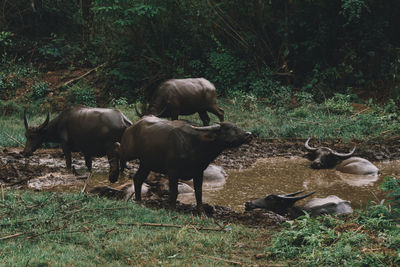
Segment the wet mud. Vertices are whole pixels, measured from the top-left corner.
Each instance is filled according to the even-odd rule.
[[[78,153],[72,155],[74,169],[72,172],[65,169],[65,159],[60,149],[41,149],[36,151],[31,158],[23,158],[19,153],[22,148],[2,148],[0,152],[0,182],[3,187],[8,188],[58,191],[79,192],[84,188],[88,192],[99,186],[117,188],[122,188],[126,183],[131,181],[138,166],[137,162],[133,161],[128,164],[129,169],[116,184],[110,185],[107,179],[108,163],[106,157],[93,159],[93,174],[90,181],[85,181],[89,174],[86,170],[83,157]],[[245,170],[255,165],[257,161],[275,157],[291,158],[296,157],[304,157],[307,152],[304,147],[304,139],[264,139],[254,138],[252,142],[231,150],[225,151],[212,163],[223,167],[229,173]],[[346,152],[356,146],[355,156],[363,157],[375,163],[392,161],[400,159],[400,137],[378,142],[374,141],[352,142],[348,143],[333,141],[323,143],[315,140],[313,146],[321,145],[329,147],[341,152]],[[240,211],[237,207],[229,205],[206,204],[213,202],[204,197],[206,215],[224,222],[242,223],[249,226],[260,227],[278,225],[287,219],[268,211],[258,210],[247,212]],[[153,208],[168,208],[168,203],[167,199],[168,191],[164,186],[165,176],[152,174],[149,179],[149,197],[145,197],[141,204]],[[194,204],[178,202],[177,211],[196,214],[196,209]],[[261,197],[268,193],[277,193],[272,190],[265,189],[266,192],[256,192]],[[244,182],[243,186],[251,185],[257,182],[250,179]],[[280,192],[289,191],[292,188],[280,188]],[[247,200],[253,199],[250,195]],[[232,198],[236,197],[232,192]],[[46,180],[45,184],[40,182]]]

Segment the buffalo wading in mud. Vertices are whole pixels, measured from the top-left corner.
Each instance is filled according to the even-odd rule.
[[[314,148],[309,145],[310,138],[309,137],[305,143],[305,148],[309,151],[308,156],[307,154],[308,159],[312,161],[311,166],[314,169],[319,169],[334,168],[339,171],[345,173],[361,175],[377,175],[379,172],[378,168],[369,161],[363,158],[356,157],[352,157],[355,150],[355,146],[349,153],[339,153],[329,148],[325,147],[318,147]]]
[[[223,150],[241,145],[250,141],[251,137],[251,133],[242,130],[232,123],[224,122],[217,125],[201,127],[195,127],[184,121],[178,120],[171,121],[153,116],[146,116],[128,128],[124,133],[121,140],[121,144],[117,143],[115,145],[116,154],[120,156],[121,163],[135,159],[139,159],[140,163],[139,168],[134,177],[135,197],[137,201],[141,201],[141,186],[146,179],[150,171],[166,174],[169,180],[169,204],[173,210],[176,206],[176,202],[178,191],[178,179],[187,180],[193,179],[198,213],[203,214],[202,201],[202,194],[203,172],[207,167]]]
[[[210,122],[210,118],[206,112],[210,112],[216,115],[222,123],[224,120],[224,112],[221,108],[217,106],[217,96],[215,86],[209,81],[203,78],[191,78],[189,79],[173,79],[163,82],[155,91],[148,105],[143,105],[142,112],[139,112],[135,105],[135,109],[139,117],[143,117],[145,115],[153,115],[164,118],[172,118],[172,120],[177,120],[179,115],[190,115],[198,112],[204,126],[208,126]]]
[[[110,178],[118,174],[119,162],[113,155],[112,150],[114,143],[120,141],[124,130],[132,124],[128,118],[118,110],[101,108],[90,108],[83,106],[75,106],[62,111],[58,116],[51,120],[48,113],[45,122],[38,126],[29,126],[25,110],[24,117],[26,144],[22,154],[26,157],[31,156],[35,150],[39,148],[43,142],[60,143],[66,158],[66,167],[71,170],[71,152],[82,152],[84,156],[87,168],[91,171],[92,165],[92,157],[99,157],[107,155],[110,165]]]

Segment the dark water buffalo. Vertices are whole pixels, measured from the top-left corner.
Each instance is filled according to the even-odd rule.
[[[221,122],[224,121],[224,111],[217,106],[217,96],[215,86],[209,81],[203,78],[191,78],[189,79],[173,79],[165,81],[157,88],[152,97],[148,106],[143,106],[142,114],[135,108],[138,116],[143,117],[143,115],[153,115],[164,118],[172,118],[173,120],[177,120],[179,115],[190,115],[196,113],[198,113],[205,126],[209,126],[210,119],[207,112],[211,112],[217,116]]]
[[[274,212],[283,216],[288,216],[291,218],[295,218],[304,214],[300,208],[296,206],[294,206],[295,202],[310,196],[316,192],[312,192],[302,196],[297,196],[305,191],[300,191],[294,193],[282,195],[272,194],[262,198],[246,202],[245,205],[245,210],[247,211],[252,210],[258,208],[269,210]]]
[[[320,147],[314,148],[309,145],[310,138],[309,137],[305,143],[305,147],[310,153],[306,156],[312,161],[311,167],[315,169],[320,169],[333,168],[344,173],[354,174],[361,175],[377,175],[379,171],[378,168],[369,161],[365,159],[357,157],[351,157],[355,151],[355,147],[348,153],[339,153],[329,148],[325,147]]]
[[[168,175],[169,183],[169,199],[171,208],[175,208],[178,190],[178,179],[187,180],[193,179],[198,212],[203,213],[202,204],[202,194],[203,172],[212,161],[225,149],[238,146],[249,141],[251,137],[251,133],[240,129],[233,123],[223,122],[218,125],[202,127],[194,127],[184,121],[177,120],[171,121],[153,116],[146,116],[128,128],[124,133],[121,140],[121,144],[117,143],[115,145],[116,154],[120,156],[121,162],[137,159],[140,159],[140,166],[134,177],[135,195],[136,200],[141,200],[141,187],[148,175],[150,171],[161,173]],[[116,179],[110,181],[115,183]]]
[[[25,134],[26,138],[26,144],[22,154],[27,157],[31,156],[36,149],[40,147],[43,142],[47,142],[60,143],[66,158],[66,167],[71,170],[71,152],[82,152],[84,156],[87,168],[91,171],[92,163],[92,157],[97,157],[107,155],[110,165],[110,177],[115,175],[115,171],[118,176],[119,162],[112,154],[113,143],[120,141],[124,130],[132,124],[128,118],[118,110],[99,108],[90,108],[82,106],[75,106],[62,111],[58,116],[50,121],[48,113],[45,122],[38,126],[29,126],[26,116],[26,111],[24,114],[24,122],[26,130]]]
[[[296,196],[305,191],[298,191],[300,192],[282,195],[268,195],[264,198],[249,201],[245,203],[245,208],[247,211],[258,208],[272,211],[283,216],[287,216],[292,219],[294,219],[305,214],[304,211],[308,212],[311,216],[317,216],[327,214],[335,214],[342,215],[349,214],[353,212],[349,201],[343,200],[338,197],[333,195],[323,198],[313,198],[302,207],[294,206],[295,202],[312,195],[314,192],[301,196]]]

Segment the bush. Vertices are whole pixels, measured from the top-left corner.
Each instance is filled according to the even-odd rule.
[[[345,114],[353,112],[353,108],[350,101],[351,97],[350,95],[346,95],[338,93],[337,93],[332,97],[325,101],[325,105],[328,110],[336,114]]]
[[[3,116],[8,116],[18,114],[22,114],[23,110],[23,107],[17,103],[13,101],[9,100],[10,101],[4,101],[0,99],[0,115]]]
[[[34,99],[37,99],[45,97],[48,94],[49,90],[49,84],[46,82],[41,82],[34,84],[32,87],[32,95]]]
[[[80,104],[91,107],[96,107],[97,103],[95,94],[94,89],[88,86],[83,86],[78,84],[78,85],[73,86],[69,91],[68,95],[70,103],[75,104]]]

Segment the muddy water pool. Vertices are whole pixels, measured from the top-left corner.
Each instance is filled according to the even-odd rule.
[[[228,171],[228,177],[225,185],[215,188],[204,186],[203,191],[203,201],[213,205],[220,205],[227,206],[237,211],[244,211],[244,202],[254,199],[263,197],[268,194],[275,194],[290,193],[302,190],[309,192],[316,191],[314,197],[325,197],[331,195],[336,195],[343,199],[351,201],[353,208],[357,208],[364,207],[368,201],[372,201],[379,202],[384,196],[378,187],[386,176],[391,175],[396,177],[400,177],[400,160],[385,162],[374,162],[381,172],[380,176],[359,176],[342,173],[332,169],[324,170],[314,170],[310,168],[310,162],[306,159],[299,157],[284,158],[280,157],[270,158],[260,159],[250,169]],[[188,203],[195,203],[193,194],[181,194],[178,199],[183,202]],[[299,202],[300,205],[305,202]]]
[[[326,170],[314,170],[310,168],[310,162],[302,157],[272,157],[258,160],[251,168],[239,170],[228,170],[228,177],[225,183],[204,183],[203,188],[203,202],[215,205],[227,206],[239,212],[244,210],[244,202],[263,197],[268,194],[277,194],[290,193],[302,190],[309,192],[316,191],[315,197],[325,197],[331,195],[336,195],[343,199],[351,201],[353,208],[364,207],[368,201],[378,202],[385,197],[378,187],[386,176],[400,177],[400,160],[373,163],[381,170],[380,176],[358,176],[341,173],[332,169]],[[39,183],[43,180],[50,184],[39,185],[36,189],[42,189],[56,191],[80,192],[84,186],[85,179],[79,178],[71,183],[71,175],[56,173],[47,173],[48,179],[36,178],[29,183]],[[132,180],[127,176],[132,176],[136,170],[133,166],[128,175],[122,176],[116,184],[110,184],[108,180],[108,161],[104,158],[94,160],[94,172],[87,186],[87,190],[97,186],[117,186]],[[56,160],[49,158],[39,159],[37,163],[51,166],[64,168],[64,159]],[[194,193],[187,193],[178,195],[178,200],[185,203],[195,203]],[[81,175],[87,175],[83,160],[74,160],[73,163]],[[68,183],[59,183],[60,179],[68,180]],[[297,204],[303,204],[306,200]]]

